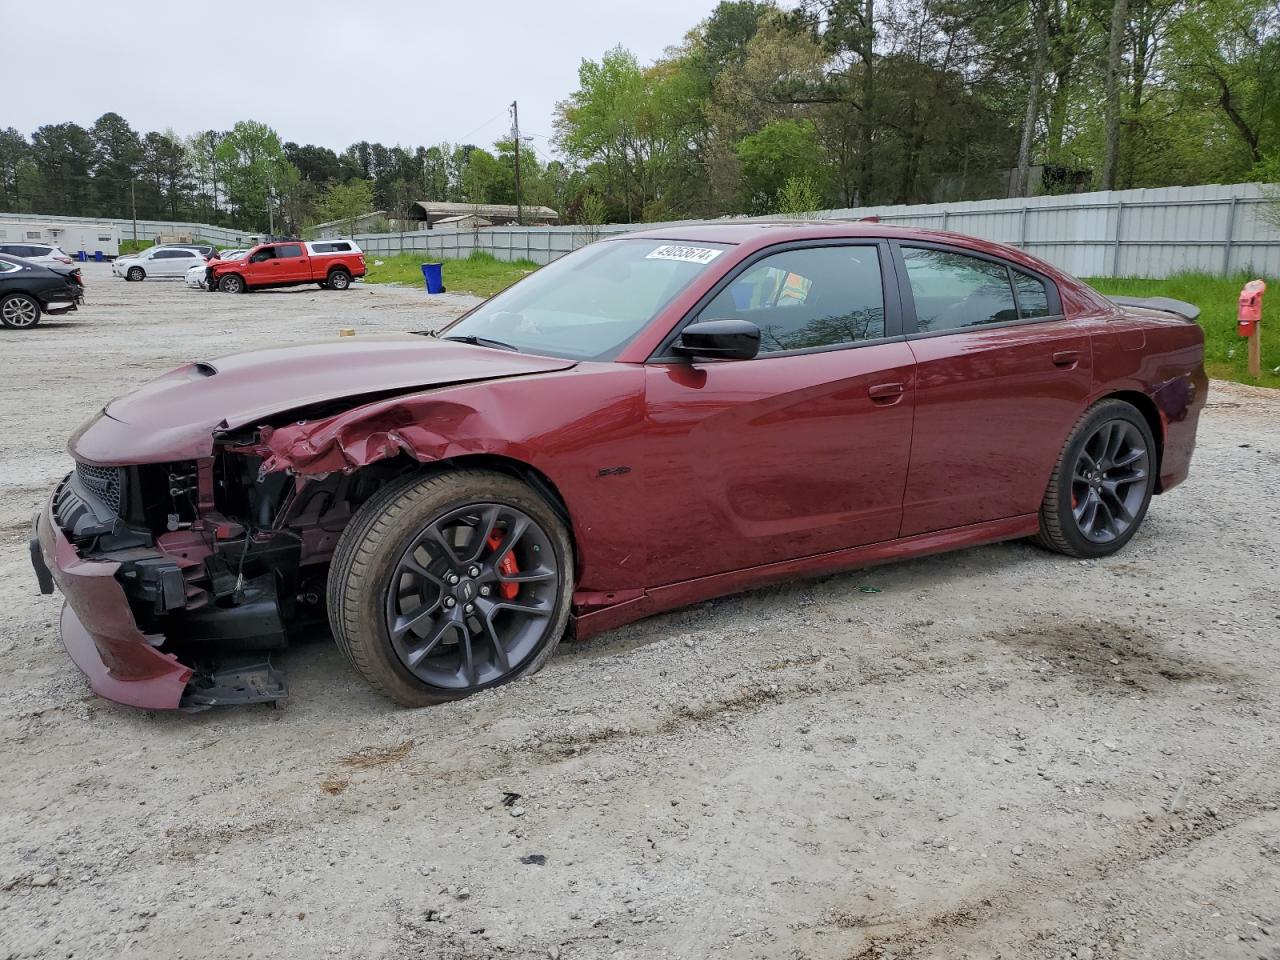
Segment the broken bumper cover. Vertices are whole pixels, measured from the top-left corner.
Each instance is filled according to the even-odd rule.
[[[178,709],[193,671],[173,656],[158,651],[138,627],[122,587],[115,576],[121,565],[114,561],[82,559],[52,518],[52,498],[36,516],[31,556],[42,592],[50,592],[54,582],[66,598],[61,617],[61,636],[70,657],[87,678],[91,688],[102,697],[122,704],[151,709]]]

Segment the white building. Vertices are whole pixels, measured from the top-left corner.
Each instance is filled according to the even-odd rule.
[[[119,232],[117,227],[109,223],[100,223],[89,221],[79,221],[68,218],[43,218],[36,215],[24,214],[20,215],[6,214],[0,216],[0,242],[10,243],[28,241],[55,244],[72,257],[83,250],[91,259],[99,250],[105,256],[115,257],[119,252]]]

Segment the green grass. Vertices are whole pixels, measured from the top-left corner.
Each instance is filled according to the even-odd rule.
[[[119,243],[119,254],[123,256],[141,251],[149,248],[154,245],[154,241],[150,240],[143,240],[123,239]]]
[[[498,260],[489,254],[478,252],[465,259],[451,259],[442,261],[444,286],[448,292],[490,297],[540,267],[535,262],[527,260],[510,262]],[[367,269],[366,282],[422,286],[424,281],[421,270],[422,263],[431,261],[422,253],[379,255],[366,253]]]
[[[1226,277],[1201,274],[1181,274],[1162,280],[1127,278],[1096,278],[1085,281],[1105,295],[1140,296],[1167,296],[1197,305],[1201,310],[1199,321],[1205,331],[1206,367],[1211,377],[1266,387],[1280,388],[1280,296],[1280,281],[1268,280],[1268,286],[1275,291],[1264,302],[1262,330],[1262,376],[1256,380],[1247,373],[1247,341],[1236,334],[1237,299],[1244,284],[1255,276],[1242,274]]]

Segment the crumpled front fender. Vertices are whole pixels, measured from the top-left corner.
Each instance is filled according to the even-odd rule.
[[[396,398],[360,407],[326,419],[263,430],[262,439],[270,451],[261,468],[267,473],[285,471],[301,476],[317,477],[336,472],[347,472],[404,453],[423,463],[465,454],[490,453],[515,456],[520,446],[502,438],[503,424],[495,421],[494,413],[482,413],[468,404],[426,396]]]

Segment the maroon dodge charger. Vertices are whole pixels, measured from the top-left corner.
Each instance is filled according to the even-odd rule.
[[[559,259],[435,333],[344,338],[187,364],[112,402],[77,431],[68,447],[76,465],[37,516],[31,554],[44,592],[63,591],[62,635],[71,657],[102,697],[151,709],[281,700],[286,689],[270,653],[326,622],[352,665],[376,688],[405,706],[453,700],[539,669],[566,633],[586,636],[650,614],[766,583],[1023,536],[1070,557],[1102,557],[1122,548],[1140,527],[1151,498],[1186,478],[1207,386],[1197,308],[1175,300],[1111,300],[1022,251],[952,234],[851,223],[748,223],[663,228],[599,242]]]

